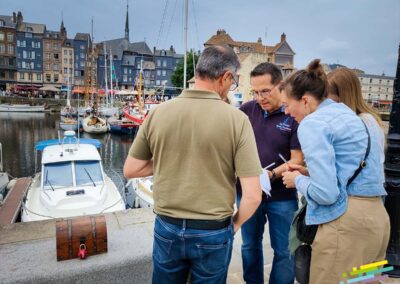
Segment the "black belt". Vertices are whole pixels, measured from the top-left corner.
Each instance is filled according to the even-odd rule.
[[[175,225],[182,226],[183,228],[184,224],[186,228],[196,229],[209,230],[216,230],[225,228],[231,224],[231,217],[228,217],[224,219],[218,220],[204,220],[186,219],[176,218],[162,215],[158,215],[162,220],[168,223]]]

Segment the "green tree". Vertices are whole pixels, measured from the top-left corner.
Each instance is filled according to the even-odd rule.
[[[184,59],[182,58],[178,63],[174,72],[172,75],[171,80],[172,84],[176,87],[181,88],[183,87]],[[191,50],[187,52],[187,68],[186,77],[187,81],[191,79],[194,75],[193,58],[194,55],[194,59],[196,65],[198,60],[199,55],[195,52]]]

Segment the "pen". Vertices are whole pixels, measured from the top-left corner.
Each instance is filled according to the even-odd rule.
[[[284,161],[284,163],[288,164],[288,162],[280,153],[278,154],[280,158]]]
[[[275,162],[272,163],[265,167],[263,168],[266,170],[275,165]]]

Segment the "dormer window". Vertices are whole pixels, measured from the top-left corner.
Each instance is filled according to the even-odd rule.
[[[5,26],[5,21],[1,20],[0,21],[0,27],[3,26]]]

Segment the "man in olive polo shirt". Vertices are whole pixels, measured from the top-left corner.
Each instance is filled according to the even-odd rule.
[[[233,235],[240,227],[255,211],[261,200],[259,177],[261,170],[253,131],[247,115],[222,101],[227,95],[232,86],[237,87],[237,71],[240,66],[237,56],[231,48],[223,46],[207,47],[200,57],[196,69],[196,82],[193,90],[184,90],[180,96],[173,100],[164,103],[152,110],[141,127],[133,143],[124,166],[124,175],[128,178],[154,175],[154,212],[157,214],[154,231],[153,264],[153,283],[186,283],[190,273],[192,283],[225,283],[232,250]],[[240,206],[234,216],[235,190],[236,175],[240,178],[243,194]]]

